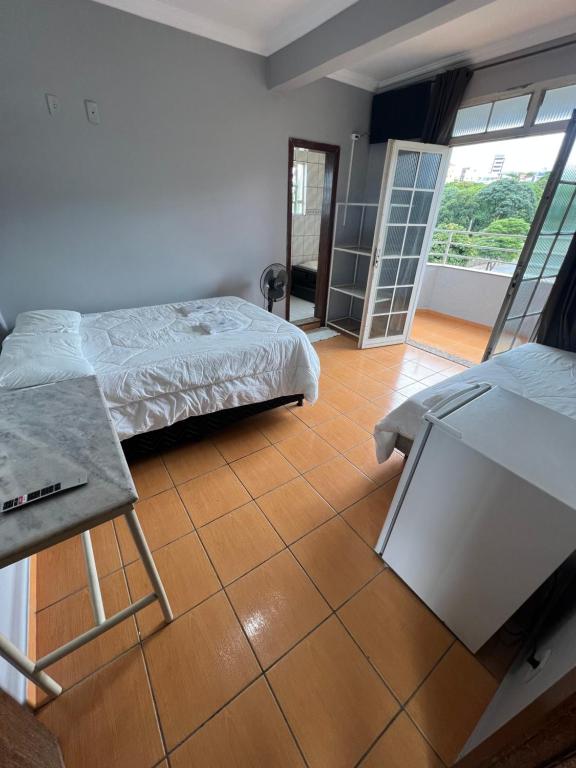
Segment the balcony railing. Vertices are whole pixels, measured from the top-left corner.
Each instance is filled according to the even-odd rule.
[[[434,232],[431,248],[428,258],[429,263],[457,266],[484,271],[512,274],[521,252],[526,238],[525,234],[446,229],[439,227]]]

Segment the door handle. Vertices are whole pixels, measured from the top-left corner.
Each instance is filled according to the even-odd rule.
[[[381,257],[381,253],[380,249],[376,249],[374,260],[374,265],[373,263],[374,268],[375,268],[379,265]]]

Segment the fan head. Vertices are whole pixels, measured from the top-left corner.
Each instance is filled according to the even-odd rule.
[[[288,275],[285,266],[279,263],[274,263],[265,268],[261,276],[260,283],[261,292],[266,299],[268,304],[268,310],[271,311],[273,303],[280,300],[285,297],[288,280]]]

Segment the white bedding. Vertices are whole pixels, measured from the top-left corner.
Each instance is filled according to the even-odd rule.
[[[224,297],[191,302],[119,310],[83,316],[80,327],[83,353],[96,373],[120,439],[163,427],[189,417],[247,404],[300,393],[313,403],[317,396],[320,367],[317,355],[305,334],[285,320],[239,298]],[[233,330],[212,332],[198,323],[198,317],[214,316],[215,312],[227,318],[237,317],[239,327]]]
[[[485,382],[496,385],[530,399],[554,410],[576,419],[576,354],[533,343],[529,343],[498,356],[422,391],[411,397],[377,423],[374,432],[378,462],[384,462],[392,453],[398,434],[413,441],[419,429],[423,414],[446,397],[460,391],[470,383]]]

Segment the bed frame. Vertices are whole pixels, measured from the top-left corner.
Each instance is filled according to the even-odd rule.
[[[395,448],[403,454],[407,458],[413,445],[413,441],[411,439],[400,434],[398,434],[395,443]]]
[[[222,410],[198,416],[191,417],[164,428],[140,434],[124,440],[121,444],[126,458],[130,459],[153,454],[167,450],[183,442],[199,440],[213,433],[226,426],[232,425],[244,418],[278,407],[292,403],[303,406],[304,394],[296,394]]]

